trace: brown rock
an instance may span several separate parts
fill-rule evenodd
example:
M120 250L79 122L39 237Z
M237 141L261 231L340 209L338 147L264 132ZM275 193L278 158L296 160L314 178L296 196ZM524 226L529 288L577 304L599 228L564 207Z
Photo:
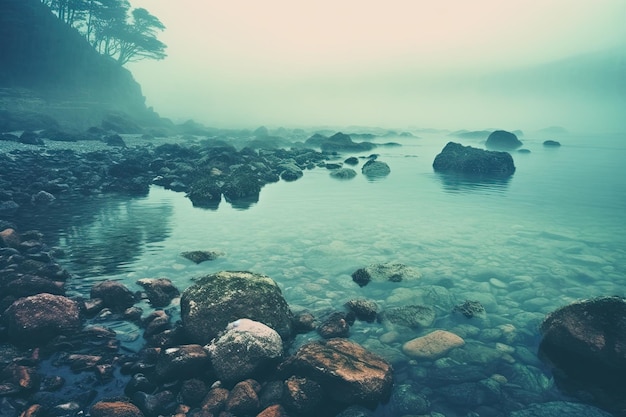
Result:
M3 243L0 246L4 246L14 248L18 248L21 242L20 238L18 234L15 230L11 228L7 228L0 232L0 243Z
M259 410L259 399L257 394L258 382L251 380L246 380L236 384L230 392L226 404L226 411L236 415L255 415Z
M120 401L101 401L94 404L91 409L90 412L91 417L143 417L143 413L134 405L132 403Z
M46 414L44 408L40 405L38 404L34 404L30 406L19 416L22 417L40 417Z
M257 415L256 417L288 417L288 415L281 405L277 404L270 406L266 408L258 414Z
M8 382L19 388L20 391L33 391L39 388L39 386L41 379L35 368L14 363L7 365L0 375L4 382Z
M340 403L374 405L389 398L392 386L392 368L390 364L379 356L367 350L358 344L345 339L331 339L325 342L311 342L300 347L296 353L281 365L281 369L290 375L303 376L317 381L331 398Z
M201 404L201 410L209 412L217 416L225 407L229 395L229 391L227 389L220 387L215 387L210 390L204 399Z
M313 412L323 402L324 394L322 388L318 383L308 378L292 376L284 382L283 398L282 402L288 410L292 410L297 413L305 414Z
M42 293L16 300L2 315L7 323L9 339L16 344L31 346L46 343L56 336L73 334L80 329L82 324L78 306L75 302L63 296Z

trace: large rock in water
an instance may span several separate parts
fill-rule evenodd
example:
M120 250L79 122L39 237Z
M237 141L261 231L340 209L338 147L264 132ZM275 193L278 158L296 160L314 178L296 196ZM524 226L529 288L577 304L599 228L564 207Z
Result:
M293 316L277 284L270 278L266 276L249 272L233 271L223 271L200 278L194 285L184 291L181 298L181 317L185 332L194 343L207 344L221 332L226 329L228 324L242 318L248 318L262 323L277 331L283 339L287 339L291 336Z
M59 335L70 335L80 330L82 323L78 306L74 301L63 296L43 293L18 299L2 314L7 327L9 339L16 344L28 346L33 346L44 344Z
M491 149L506 150L513 150L518 148L524 144L519 140L515 134L507 131L501 130L496 130L489 135L485 143L486 147Z
M387 361L348 339L330 339L326 342L311 342L300 347L296 353L281 365L282 370L293 375L309 378L319 383L328 396L339 403L348 404L359 404L374 406L379 402L389 399L393 383L392 378L392 367Z
M557 370L554 374L557 384L566 391L574 394L584 392L591 396L599 405L613 411L626 409L626 344L626 299L615 296L611 296L576 302L561 308L549 314L541 324L542 339L539 352L541 358L548 361Z
M489 151L462 145L454 142L449 142L435 158L433 165L434 170L438 172L502 178L511 176L515 171L513 159L509 153L505 152Z

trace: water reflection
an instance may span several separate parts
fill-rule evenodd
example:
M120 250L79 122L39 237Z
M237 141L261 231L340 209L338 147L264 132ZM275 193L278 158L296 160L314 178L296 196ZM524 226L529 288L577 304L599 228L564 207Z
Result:
M103 198L98 198L67 201L42 213L29 213L26 218L18 220L18 224L28 225L28 228L40 230L48 244L62 246L67 252L67 258L63 261L66 267L77 277L91 277L118 273L134 261L142 256L147 245L161 242L168 238L171 232L170 219L173 213L172 203L166 200L156 201L146 198L130 198L126 196L107 195Z
M451 193L482 192L487 193L501 193L507 190L511 177L501 178L496 178L478 175L474 175L453 173L444 173L436 172L435 174L442 183L444 191Z

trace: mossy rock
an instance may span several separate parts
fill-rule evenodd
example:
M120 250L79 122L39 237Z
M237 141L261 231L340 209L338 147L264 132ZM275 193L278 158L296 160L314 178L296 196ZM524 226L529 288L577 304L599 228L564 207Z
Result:
M184 329L191 342L201 344L208 343L227 327L229 323L242 318L246 318L260 322L270 327L278 332L284 340L291 337L293 316L276 282L267 276L249 272L235 271L222 271L201 278L193 285L185 290L181 298L181 316Z

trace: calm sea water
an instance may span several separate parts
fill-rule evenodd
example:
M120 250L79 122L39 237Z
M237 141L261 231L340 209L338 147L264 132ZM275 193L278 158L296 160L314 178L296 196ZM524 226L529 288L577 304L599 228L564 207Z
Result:
M315 313L340 308L350 298L371 298L382 308L433 301L442 319L451 311L445 300L425 300L422 288L432 285L444 286L455 300L481 300L491 326L507 324L529 336L512 349L526 348L536 353L538 334L537 327L545 314L574 300L603 295L626 295L626 138L622 135L564 135L560 137L527 135L521 138L530 153L512 153L517 169L513 177L503 182L471 182L434 173L431 162L449 140L481 148L479 141L456 140L443 134L432 134L417 138L392 138L403 146L375 150L392 169L388 177L372 182L360 174L352 180L334 180L323 167L307 171L302 179L289 183L283 181L263 187L259 202L246 210L238 209L223 201L217 210L197 209L182 195L153 186L148 197L128 200L111 198L90 205L74 215L73 228L63 224L60 243L68 250L67 266L75 275L70 292L87 293L95 280L118 279L137 291L137 279L167 277L182 290L191 284L194 277L221 270L247 270L268 275L278 283L293 310L307 309ZM423 278L419 282L374 284L361 288L351 281L350 273L370 263L400 262L421 270ZM407 360L400 351L401 342L424 333L419 330L388 346L377 340L387 330L380 324L356 323L352 330L352 338L393 361L400 369ZM197 265L179 256L181 252L192 250L216 250L226 253L222 258ZM563 144L560 148L544 148L542 141L555 138ZM480 335L468 335L479 343L494 343L480 340ZM434 328L446 328L444 320L436 322Z

